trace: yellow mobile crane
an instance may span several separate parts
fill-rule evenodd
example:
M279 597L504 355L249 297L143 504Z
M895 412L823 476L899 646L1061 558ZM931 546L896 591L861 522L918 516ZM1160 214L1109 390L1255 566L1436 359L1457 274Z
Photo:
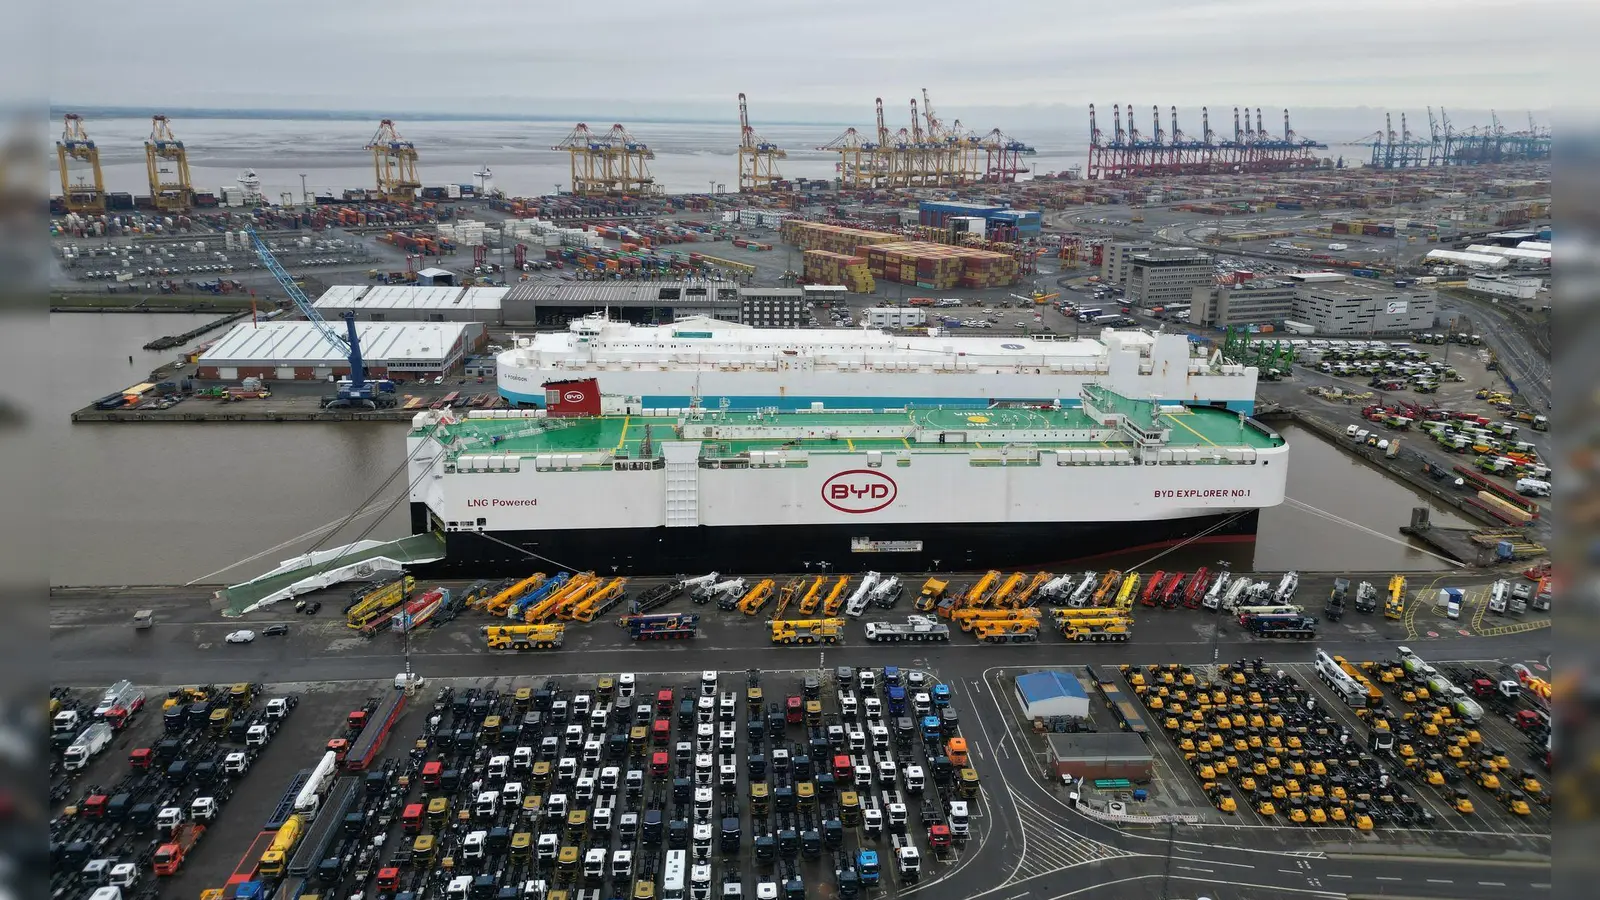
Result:
M168 117L156 114L152 119L152 129L145 145L148 175L152 199L157 209L165 211L186 211L193 205L193 191L190 178L190 169L184 144L173 136Z
M571 595L585 593L594 587L596 578L593 572L585 572L574 576L564 585L559 590L555 591L525 612L523 621L530 625L546 621L554 614L564 600Z
M557 603L552 611L553 616L560 620L566 620L571 618L573 610L583 603L591 596L602 590L607 583L604 578L594 577L578 589L566 593Z
M392 120L382 119L377 131L366 147L373 154L377 191L381 193L386 201L396 203L413 203L421 186L417 171L418 154L413 144L398 135Z
M963 631L972 632L981 624L987 622L1022 621L1031 619L1036 627L1038 623L1037 611L1033 610L983 609L966 608L955 610L950 617L952 622L960 627Z
M738 183L740 193L760 193L772 191L782 179L777 170L776 161L786 159L786 152L776 145L761 138L750 125L745 93L738 93L738 101L741 135L741 141L738 153Z
M622 599L628 579L624 577L614 577L610 582L590 595L571 609L568 618L585 623L592 622L595 616L605 612Z
M780 590L778 604L773 615L774 619L782 619L794 598L799 595L806 583L806 578L798 577L789 580Z
M483 632L489 650L511 650L518 651L560 648L564 641L565 624L539 624L500 626L484 626Z
M1406 579L1404 575L1396 574L1391 577L1389 585L1389 592L1384 604L1384 615L1386 619L1397 620L1402 619L1404 615L1406 588Z
M981 608L990 592L1001 577L1001 572L990 570L977 582L970 587L964 596L961 605L967 608Z
M1008 607L1012 595L1025 583L1027 576L1023 573L1019 572L1009 575L994 594L990 601L990 605L996 608Z
M82 116L72 113L64 115L64 129L57 146L59 171L61 180L63 201L69 212L83 214L104 214L107 208L107 198L97 146L84 129ZM81 164L75 169L70 165L74 162Z
M818 575L814 578L799 602L799 609L802 615L810 616L816 612L821 596L821 591L827 577ZM781 615L775 617L781 618Z
M1063 635L1069 640L1078 641L1122 641L1127 640L1131 631L1132 622L1130 617L1121 613L1098 617L1076 617L1058 621Z
M1104 605L1107 598L1111 596L1122 578L1123 573L1118 570L1111 570L1104 575L1090 602L1097 606Z
M822 618L818 619L784 620L772 620L770 624L772 642L776 644L794 644L835 643L843 630L845 622L839 618Z
M1120 609L1131 609L1137 594L1141 579L1139 573L1135 572L1127 575L1117 593L1115 601L1115 606Z
M843 604L845 592L851 580L850 575L840 575L837 579L832 589L822 604L824 615L830 617L836 616Z
M469 603L469 607L478 608L494 618L504 618L516 599L540 587L546 579L545 573L535 573L530 576L493 595L485 600L480 600L476 605Z
M755 615L773 595L777 583L771 578L759 580L738 602L739 609L747 615Z
M1013 597L1012 607L1025 608L1031 605L1034 596L1040 588L1054 578L1053 573L1041 572L1036 574L1024 589Z
M1005 619L982 621L974 629L975 635L980 642L995 643L1032 642L1037 640L1039 631L1039 620L1035 618L1013 616Z

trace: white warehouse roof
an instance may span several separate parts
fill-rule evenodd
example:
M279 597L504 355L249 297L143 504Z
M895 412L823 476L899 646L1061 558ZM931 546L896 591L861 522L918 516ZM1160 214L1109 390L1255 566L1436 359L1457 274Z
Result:
M473 287L469 288L442 286L435 287L410 285L345 285L331 287L315 301L314 306L319 309L345 310L424 309L442 312L452 310L500 310L504 296L510 291L508 287Z
M334 349L313 323L305 321L275 321L255 325L244 323L236 326L203 353L198 362L199 366L298 365L305 366L332 365L346 361L343 353ZM364 360L375 365L409 361L423 362L446 359L472 323L458 322L357 322L356 327ZM334 326L342 336L344 329L342 321Z
M1506 258L1501 256L1445 250L1433 250L1427 254L1426 261L1463 265L1482 268L1505 268L1509 262Z
M1551 251L1483 245L1470 245L1465 252L1506 257L1510 259L1519 259L1543 261L1548 261L1551 256Z

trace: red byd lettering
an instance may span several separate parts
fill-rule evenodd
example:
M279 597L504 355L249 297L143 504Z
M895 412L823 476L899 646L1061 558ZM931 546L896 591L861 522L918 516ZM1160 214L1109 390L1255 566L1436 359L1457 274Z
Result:
M871 470L848 470L834 475L824 482L821 491L822 498L829 506L838 511L855 514L876 512L890 505L897 498L898 488L893 479L883 473Z

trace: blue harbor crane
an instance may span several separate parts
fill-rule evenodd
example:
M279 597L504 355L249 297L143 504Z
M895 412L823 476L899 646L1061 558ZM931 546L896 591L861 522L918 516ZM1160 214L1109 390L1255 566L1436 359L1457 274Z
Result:
M323 398L323 407L330 409L373 409L394 407L394 383L387 379L368 379L361 353L353 310L342 313L346 327L344 336L325 320L292 277L277 260L252 226L247 230L254 250L264 266L284 289L302 314L310 321L333 349L348 360L350 371L348 379L340 379L336 395Z

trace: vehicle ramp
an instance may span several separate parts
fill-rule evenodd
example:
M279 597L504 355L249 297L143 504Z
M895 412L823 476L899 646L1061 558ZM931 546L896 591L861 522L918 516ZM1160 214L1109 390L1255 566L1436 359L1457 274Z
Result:
M434 533L412 535L393 541L367 540L306 554L284 561L271 571L248 581L227 587L215 593L213 603L224 617L236 617L283 600L311 593L346 581L362 581L399 575L404 567L442 560L445 555L443 540Z

